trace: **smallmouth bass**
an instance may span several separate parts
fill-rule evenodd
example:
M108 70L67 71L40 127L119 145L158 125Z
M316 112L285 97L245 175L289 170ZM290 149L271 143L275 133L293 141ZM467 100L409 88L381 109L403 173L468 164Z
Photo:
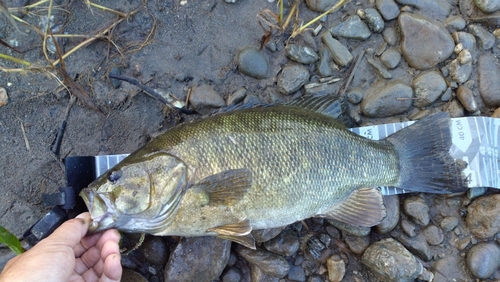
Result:
M352 225L369 227L380 223L386 214L379 186L393 186L419 192L446 193L462 191L466 189L462 170L448 153L451 144L450 121L448 114L442 113L427 117L381 141L373 141L352 133L336 120L318 109L280 105L282 106L252 108L219 114L189 123L182 124L160 135L130 155L92 183L81 194L93 218L92 232L113 228L127 232L139 232L162 236L200 236L213 235L234 241L249 247L255 247L250 231L284 226L294 222L316 216L329 218Z

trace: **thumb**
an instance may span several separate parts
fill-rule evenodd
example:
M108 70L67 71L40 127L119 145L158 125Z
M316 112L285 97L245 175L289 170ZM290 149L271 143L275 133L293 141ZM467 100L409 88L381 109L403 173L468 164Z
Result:
M86 234L91 221L90 213L86 212L79 215L76 218L68 220L55 230L53 234L48 237L57 242L66 244L70 246L76 246Z

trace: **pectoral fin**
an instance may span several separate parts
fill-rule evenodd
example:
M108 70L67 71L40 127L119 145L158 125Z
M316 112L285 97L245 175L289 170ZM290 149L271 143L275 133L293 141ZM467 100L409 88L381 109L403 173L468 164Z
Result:
M230 205L240 200L248 191L251 188L252 182L251 172L247 169L237 169L233 170L229 170L207 177L192 187L192 188L201 190L207 194L209 199L209 205Z
M319 216L328 218L355 226L370 227L379 224L386 216L385 206L384 206L381 192L375 188L359 188L351 193L345 201L330 208L319 215Z
M216 227L208 229L207 232L213 232L217 233L216 237L223 239L230 240L245 246L249 248L255 249L255 240L250 233L252 230L249 220L245 220L234 224L229 224Z

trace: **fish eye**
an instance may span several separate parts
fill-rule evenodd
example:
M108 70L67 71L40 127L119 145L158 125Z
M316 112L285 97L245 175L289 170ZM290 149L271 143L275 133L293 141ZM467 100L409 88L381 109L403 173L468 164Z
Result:
M108 176L108 180L114 184L115 183L119 180L122 175L122 171L120 170L116 171L114 171L109 174Z

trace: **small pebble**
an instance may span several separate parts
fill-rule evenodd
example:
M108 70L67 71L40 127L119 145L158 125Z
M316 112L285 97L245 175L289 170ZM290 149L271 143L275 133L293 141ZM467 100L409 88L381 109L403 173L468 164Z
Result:
M403 234L400 234L402 235L398 238L401 243L412 253L421 259L425 261L427 261L431 260L432 256L431 255L431 250L423 234L418 234L417 236L413 237L410 238Z
M486 29L479 25L474 24L470 24L468 27L469 31L478 39L479 46L484 50L487 50L492 48L495 43L496 39L494 35L487 31Z
M474 2L477 7L482 11L485 13L491 13L500 10L500 1L496 0L475 0Z
M235 105L239 103L244 99L247 94L247 90L243 87L236 90L228 96L227 103L228 106L233 105Z
M352 55L346 47L342 45L339 41L333 38L331 33L329 32L325 32L322 36L321 38L323 42L327 47L330 52L335 63L343 67L347 65L353 60L353 56Z
M412 88L398 80L393 80L389 82L379 81L372 84L366 92L365 97L361 103L361 109L364 115L371 117L389 117L406 112L411 107L413 94Z
M487 106L494 107L500 107L500 95L498 95L498 89L500 89L500 79L497 78L500 77L500 69L497 62L497 59L485 53L484 53L479 56L477 64L477 69L479 84L479 91L484 102Z
M497 108L493 113L491 117L496 118L500 118L500 108Z
M286 260L286 259L279 255L274 254L270 252L262 250L252 250L241 246L237 246L236 250L245 260L259 268L263 272L269 275L280 278L285 277L288 273L290 269L290 266Z
M466 237L457 241L456 244L457 249L460 251L465 250L463 249L467 248L471 241L471 239L470 237Z
M450 73L451 77L455 82L460 83L465 83L469 78L472 72L472 64L473 63L469 62L465 64L460 64L458 60L459 59L453 59L448 66Z
M452 230L458 225L459 221L460 220L456 217L450 216L446 217L444 217L440 223L440 226L443 231L444 232L446 233L451 231Z
M339 255L333 255L327 259L326 264L327 262L328 276L328 280L331 282L341 282L345 274L346 269L346 265L345 263Z
M284 67L279 75L277 79L277 86L281 93L285 95L289 95L293 93L298 90L307 83L310 77L309 70L304 66L296 64L291 64Z
M471 247L467 253L466 261L468 268L472 273L476 277L482 279L488 279L500 266L500 248L497 243L493 242L482 242L478 244Z
M394 27L386 27L382 33L383 38L386 43L392 46L396 45L396 42L397 44L399 34L398 33Z
M290 256L296 253L299 248L299 239L296 232L290 229L286 229L281 232L278 236L264 243L265 248L269 251L285 256Z
M415 228L416 228L414 224L410 221L406 219L403 219L401 222L401 227L404 233L410 237L412 237L416 236Z
M380 33L384 28L384 21L382 17L376 9L372 8L368 8L364 10L360 8L357 12L358 16L366 22L368 26L373 32Z
M141 247L141 251L142 251L147 261L153 264L158 265L165 265L169 257L169 252L168 247L162 237L148 236L144 242Z
M469 88L464 85L460 85L456 91L457 98L468 112L474 112L478 110L478 106L474 98L473 92Z
M344 240L346 244L353 253L357 255L362 255L363 253L370 244L370 240L369 236L361 236L363 237L357 236L346 236L345 235Z
M298 46L294 44L288 44L285 48L285 52L288 57L292 60L299 63L304 64L310 64L314 63L319 60L320 57L318 56L314 50L309 47L305 46Z
M363 100L364 94L362 90L358 88L353 88L355 89L351 89L347 94L348 101L353 104L356 105L358 104Z
M310 9L317 12L325 12L337 3L337 0L307 0L305 1L309 9Z
M397 4L392 0L376 0L375 5L376 3L376 7L380 12L380 13L385 20L387 21L392 20L398 17L400 13L400 10Z
M449 86L445 91L441 97L441 101L446 102L446 101L450 101L452 98L452 90Z
M249 76L256 78L265 78L269 76L270 69L268 58L260 51L256 48L252 47L248 47L239 52L237 57L238 67L239 71Z
M458 60L461 65L466 64L472 61L472 56L468 49L464 49L460 51L458 56Z
M212 86L208 85L202 85L200 86L193 87L189 99L190 102L195 109L199 110L203 108L219 108L227 105L221 96Z
M417 224L422 226L426 226L429 224L430 218L429 212L429 208L422 197L416 196L405 198L403 208L404 212Z
M392 47L390 48L389 48L380 56L380 60L383 65L390 69L393 69L397 67L401 60L401 55L397 49Z
M371 229L370 227L362 227L350 225L345 223L332 220L328 220L329 223L335 227L351 235L356 236L366 236L370 233Z
M433 70L429 71L423 72L414 79L412 83L412 86L414 90L416 100L414 100L413 105L416 107L424 107L428 106L438 99L444 92L447 88L446 82L440 73Z
M377 75L383 78L388 79L392 78L392 74L386 69L384 65L379 62L381 61L371 58L367 58L367 61L370 66L372 66L375 71L376 74L377 72Z
M399 210L400 205L399 196L397 195L392 195L383 197L384 205L386 207L386 211L387 215L382 221L382 222L375 227L376 232L380 234L386 234L392 231L397 225L399 221L400 215L400 208Z
M332 61L332 57L329 50L323 46L320 49L319 53L320 59L318 63L317 64L317 69L320 76L324 77L328 77L332 75L333 75L334 71L331 65Z
M445 19L445 22L444 22L447 27L453 31L457 31L462 30L465 28L466 24L466 22L464 18L460 16L456 15L454 15Z
M235 267L231 267L223 274L222 278L222 282L240 282L242 278L242 274L239 268Z
M8 102L8 97L6 89L2 87L0 87L0 107L5 106Z
M334 26L330 30L331 34L337 37L342 37L351 39L366 40L371 34L371 32L367 25L364 23L358 15L353 15L355 16L350 16L344 21Z
M442 243L444 239L444 235L442 230L438 227L432 224L423 229L423 233L429 245L438 245Z
M287 278L292 281L298 281L302 282L306 281L306 277L303 269L299 266L291 266L289 271L288 274Z

